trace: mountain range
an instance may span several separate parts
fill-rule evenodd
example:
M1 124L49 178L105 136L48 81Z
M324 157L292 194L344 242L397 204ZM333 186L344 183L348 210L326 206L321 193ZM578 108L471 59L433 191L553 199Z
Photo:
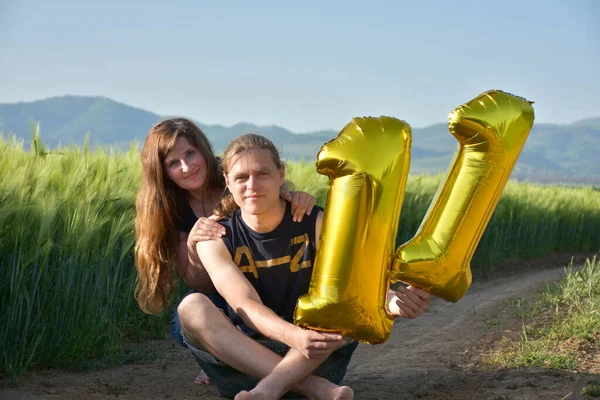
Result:
M0 130L5 137L12 133L27 145L31 140L32 126L39 122L42 140L50 149L62 145L82 145L89 132L91 145L129 147L133 141L142 143L148 131L153 124L166 117L114 101L105 97L63 96L30 102L0 104ZM535 123L513 172L513 178L541 181L576 183L600 183L600 159L597 154L600 147L600 116L564 125L541 123ZM209 125L194 120L208 136L216 151L220 152L233 137L250 132L257 132L270 138L282 152L283 158L313 160L323 144L337 136L339 131L327 130L298 134L276 125L258 126L248 123L239 123L233 126ZM457 148L457 141L449 132L447 124L441 123L422 128L413 128L413 140L411 152L411 173L425 173L436 174L446 171Z

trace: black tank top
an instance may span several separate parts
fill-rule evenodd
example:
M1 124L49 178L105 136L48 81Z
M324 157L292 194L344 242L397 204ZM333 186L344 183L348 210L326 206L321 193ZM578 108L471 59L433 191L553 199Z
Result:
M188 201L185 198L177 208L177 213L175 217L175 227L180 231L189 234L194 225L198 219Z
M227 232L223 240L235 263L257 291L263 304L287 321L292 322L297 299L308 292L316 250L315 229L317 216L321 208L317 207L299 223L292 221L291 204L286 201L286 209L282 221L273 231L266 233L258 233L249 228L242 219L241 211L237 210L221 222L226 228ZM236 325L246 325L234 314L229 316Z

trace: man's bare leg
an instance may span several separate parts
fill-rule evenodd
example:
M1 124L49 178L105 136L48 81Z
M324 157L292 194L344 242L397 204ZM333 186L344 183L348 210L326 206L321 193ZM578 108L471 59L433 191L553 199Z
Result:
M234 368L251 376L262 379L269 375L282 360L282 357L266 348L237 329L207 297L199 293L195 293L187 296L179 305L178 310L180 321L187 339L199 348L204 348L220 360ZM293 390L315 400L332 399L331 394L340 387L323 378L310 376L293 386ZM348 399L348 397L341 397L340 399Z
M288 391L293 388L295 384L310 375L326 358L320 359L308 359L295 349L291 349L278 365L274 368L272 372L259 382L257 386L249 392L244 391L239 393L234 400L275 400L279 399ZM351 388L346 386L341 387L334 385L324 390L326 391L319 394L319 398L331 400L353 400L353 392Z

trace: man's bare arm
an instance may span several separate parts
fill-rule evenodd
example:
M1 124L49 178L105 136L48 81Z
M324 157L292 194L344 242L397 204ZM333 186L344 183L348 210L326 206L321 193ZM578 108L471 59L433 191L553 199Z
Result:
M254 288L235 264L222 240L215 240L197 243L197 252L216 289L239 316L243 319L245 323L253 329L272 339L288 344L294 341L293 335L297 327L284 320L263 304L258 294Z

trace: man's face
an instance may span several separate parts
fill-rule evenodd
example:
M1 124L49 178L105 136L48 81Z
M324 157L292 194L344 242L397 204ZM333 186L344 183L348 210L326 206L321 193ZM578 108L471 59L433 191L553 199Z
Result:
M244 211L252 215L260 215L266 213L278 204L279 198L280 188L283 184L285 179L284 167L277 168L269 150L261 149L248 151L237 157L228 174L225 176L227 185L234 198L237 205Z

